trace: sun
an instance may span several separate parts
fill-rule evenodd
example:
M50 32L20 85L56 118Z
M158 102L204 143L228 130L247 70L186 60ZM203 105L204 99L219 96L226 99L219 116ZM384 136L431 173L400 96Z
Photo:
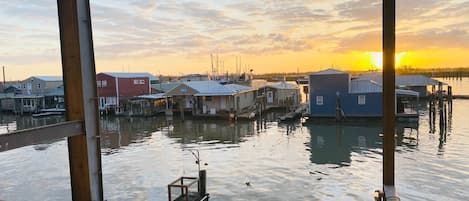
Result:
M382 52L369 52L370 60L373 67L378 69L382 69L383 65L383 59ZM401 65L401 61L402 61L406 54L406 52L401 52L396 54L395 55L395 67L399 67Z
M374 68L382 69L382 65L383 61L382 53L380 52L370 52L369 55L370 53L371 64L372 64Z

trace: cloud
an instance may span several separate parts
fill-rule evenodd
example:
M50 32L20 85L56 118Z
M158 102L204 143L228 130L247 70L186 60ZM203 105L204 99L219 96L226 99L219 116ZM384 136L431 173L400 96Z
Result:
M115 1L111 0L91 1L91 9L96 60L109 60L117 57L132 58L172 55L206 55L216 52L230 54L277 54L308 51L337 52L362 51L379 51L381 47L381 0L337 0L333 1L305 0L216 1L138 0ZM429 0L414 0L410 1L397 1L398 48L410 50L428 48L469 48L467 42L469 27L466 21L469 16L469 2ZM30 58L24 60L32 63L42 55L46 58L54 58L58 55L51 50L58 50L58 34L56 1L50 0L36 1L32 0L0 1L0 16L7 20L0 21L0 34L9 40L0 40L1 49L0 54L8 55L1 58L12 62L24 55Z

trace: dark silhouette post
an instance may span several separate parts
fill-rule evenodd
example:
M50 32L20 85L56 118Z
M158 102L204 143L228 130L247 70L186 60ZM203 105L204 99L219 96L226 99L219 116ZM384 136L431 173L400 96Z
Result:
M394 186L395 183L394 178L394 163L395 141L394 137L395 133L395 0L384 0L383 3L383 103L384 125L383 159L383 183L385 187L385 196L388 196L388 192L386 192L386 186Z

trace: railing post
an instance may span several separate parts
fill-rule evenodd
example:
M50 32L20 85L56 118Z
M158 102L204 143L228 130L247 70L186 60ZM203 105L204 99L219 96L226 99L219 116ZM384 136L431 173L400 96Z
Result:
M72 200L88 200L99 201L103 200L100 145L99 134L96 80L94 57L91 26L90 7L88 0L57 0L60 32L62 64L64 82L66 105L66 116L67 120L83 120L85 133L81 135L70 137L68 139L69 158L72 195Z
M394 162L395 142L394 136L395 134L395 59L395 0L383 0L383 111L384 131L383 154L383 184L386 186L394 186L395 182L394 177L394 170L395 166Z

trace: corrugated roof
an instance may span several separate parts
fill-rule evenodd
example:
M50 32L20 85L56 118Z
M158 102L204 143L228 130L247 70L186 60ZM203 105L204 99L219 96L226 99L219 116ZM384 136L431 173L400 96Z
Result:
M419 94L419 93L415 91L410 90L396 89L396 94L405 95L413 96L417 96L418 98Z
M351 83L350 89L350 93L381 93L382 91L382 86L379 84L371 80L365 79L354 79L356 80L351 80L350 85Z
M64 96L64 89L63 85L61 86L60 86L56 88L50 90L44 95L47 96Z
M410 87L415 86L421 86L438 85L439 81L425 76L423 75L396 75L396 86L406 86ZM359 75L358 78L361 79L367 79L372 80L378 83L382 83L382 73L364 73L366 74ZM442 83L445 84L446 86L446 83Z
M350 93L361 93L359 94L368 93L382 93L382 88L381 84L378 83L371 80L365 79L356 79L351 81L351 84ZM395 92L397 94L402 95L419 96L419 93L415 91L410 90L396 89Z
M279 82L281 83L277 83L269 85L271 87L278 89L297 89L299 88L297 84L290 83L284 82Z
M159 80L159 78L149 73L143 72L107 72L103 72L101 73L106 74L113 77L122 78L133 78L144 77L148 77L151 81L155 80Z
M438 85L439 81L436 80L422 75L399 75L401 76L396 76L396 85L401 86L423 86L434 85Z
M155 94L145 95L137 96L137 98L148 99L161 99L166 98L165 93L157 93L159 94Z
M231 95L235 93L233 90L215 81L192 81L188 82L183 82L183 83L192 88L200 92L195 95L197 96L220 96Z
M156 89L161 91L166 92L174 88L180 84L182 83L180 82L169 82L167 83L153 84L150 86L154 89Z
M226 84L228 85L223 85L226 87L230 89L234 92L238 91L242 92L240 91L247 91L252 90L254 89L248 86L236 84Z
M34 76L31 78L41 79L39 80L48 81L63 81L63 77L61 76Z
M314 75L324 75L339 74L349 74L346 72L335 69L330 68L325 70L324 70L311 74Z

